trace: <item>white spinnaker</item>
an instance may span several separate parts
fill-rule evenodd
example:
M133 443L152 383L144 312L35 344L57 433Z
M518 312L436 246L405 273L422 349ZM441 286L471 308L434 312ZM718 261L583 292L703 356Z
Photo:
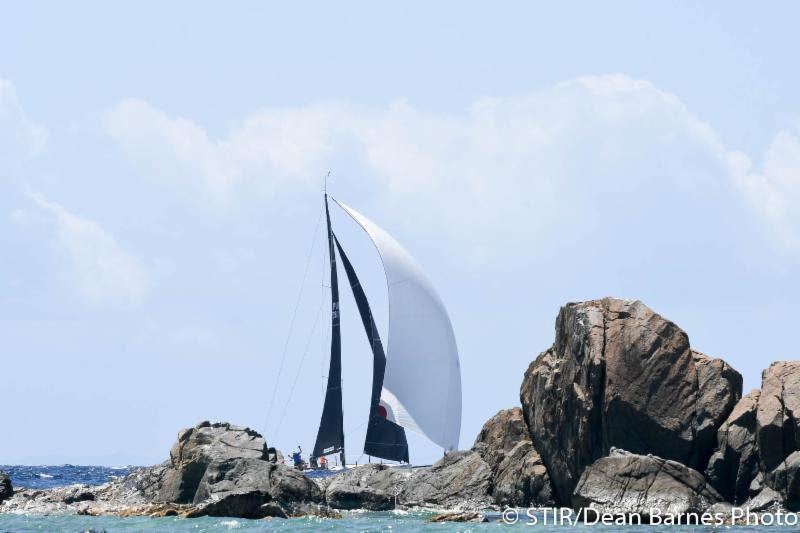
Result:
M388 286L389 300L389 320L387 346L387 361L380 403L387 408L389 419L406 428L422 434L446 450L458 449L462 410L461 378L457 346L451 323L443 303L417 262L394 238L377 225L353 209L335 200L368 234L376 247L382 260Z

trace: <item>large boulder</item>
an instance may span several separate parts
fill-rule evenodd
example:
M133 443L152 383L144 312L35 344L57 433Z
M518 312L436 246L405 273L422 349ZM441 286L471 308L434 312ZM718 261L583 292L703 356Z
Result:
M9 498L13 495L14 492L12 484L11 479L5 472L0 471L0 502Z
M703 513L712 505L721 501L721 496L707 484L702 474L680 463L649 455L640 455L614 449L611 454L598 460L583 471L572 498L572 504L575 509L591 509L599 514L624 515L641 515L643 523L648 521L654 508L662 515L684 516L688 513Z
M682 463L694 469L702 470L714 447L713 436L741 395L741 376L723 362L709 359L692 351L686 334L678 326L655 313L641 302L608 298L601 300L567 304L561 309L556 320L556 333L554 345L538 357L526 371L520 394L523 411L532 439L547 468L558 502L567 504L584 469L616 447L640 454L651 454Z
M235 516L247 518L261 518L267 516L280 516L293 513L297 506L308 503L318 503L322 501L322 493L316 484L300 472L285 465L252 458L233 458L220 461L214 461L209 464L195 494L193 504L199 505L205 514L224 516ZM231 509L236 509L235 515Z
M211 462L221 462L229 459L246 458L261 460L267 460L267 443L258 433L248 428L236 426L226 423L216 423L202 422L194 427L182 430L179 434L177 441L170 450L170 467L164 474L158 499L163 502L176 503L193 503L199 484Z
M745 502L749 497L749 486L759 472L758 450L756 440L756 414L761 393L758 389L749 393L739 401L727 419L718 430L717 439L718 445L706 468L706 478L727 501L738 504Z
M473 451L477 451L492 470L492 494L496 504L523 507L535 505L544 506L553 504L550 482L544 463L534 447L520 407L500 411L485 423L474 444Z
M483 460L479 453L472 451L458 451L449 453L430 468L415 469L398 496L398 502L404 505L444 508L480 508L491 504L492 471L488 464Z
M380 464L368 464L347 470L333 477L325 489L325 499L329 506L336 509L364 509L377 511L394 509L396 498L411 475L411 470L407 468L393 468Z

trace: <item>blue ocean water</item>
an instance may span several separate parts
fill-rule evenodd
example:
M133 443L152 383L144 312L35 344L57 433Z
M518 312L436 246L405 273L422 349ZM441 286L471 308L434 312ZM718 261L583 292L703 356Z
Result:
M91 485L99 485L107 482L116 477L122 477L126 475L135 467L127 466L114 467L96 466L78 466L66 464L53 466L0 465L0 471L4 471L11 477L13 486L19 488L26 488L43 489L80 483Z
M494 522L480 524L468 523L429 523L425 521L436 514L429 511L397 511L389 512L344 512L342 519L323 519L312 517L289 519L273 519L255 520L207 517L191 519L171 517L159 518L137 517L126 518L65 515L59 516L26 516L0 513L0 533L55 532L141 532L145 531L184 532L268 531L391 532L497 532L512 531L567 532L575 529L608 533L650 531L709 533L730 529L737 532L763 531L769 529L797 531L797 527L776 528L750 527L719 528L688 526L634 526L626 527L594 525L546 525L542 523L533 526L528 524L523 510L519 521L512 525L502 522L499 515L493 516ZM61 465L57 466L0 466L0 470L11 474L13 486L39 489L78 483L102 484L117 476L125 476L133 467L111 467Z

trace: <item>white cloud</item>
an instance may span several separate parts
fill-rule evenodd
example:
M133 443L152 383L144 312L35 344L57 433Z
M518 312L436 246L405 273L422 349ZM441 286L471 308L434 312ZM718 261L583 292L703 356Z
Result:
M225 138L211 141L203 128L185 119L171 118L141 101L123 101L108 114L108 131L130 155L154 169L196 185L210 197L230 202L249 189L271 192L294 183L315 182L332 163L348 157L378 182L389 204L410 220L445 226L462 235L485 242L550 235L571 224L574 236L609 214L655 218L674 218L678 227L690 210L709 210L718 217L738 217L738 203L748 203L771 223L786 244L800 233L800 223L789 214L798 190L796 138L779 134L768 153L763 172L755 171L749 156L726 148L712 128L689 111L679 98L646 82L619 75L580 77L544 90L520 96L478 99L462 114L437 114L421 111L402 101L379 110L332 103L257 112L233 128ZM670 231L665 221L659 230ZM687 222L682 229L693 231Z
M795 250L800 250L800 190L800 138L783 131L774 138L765 155L762 174L741 174L740 183L743 190L759 213L770 222L785 244Z
M147 292L148 282L145 270L137 258L131 255L121 248L113 236L106 232L94 221L71 213L57 203L46 199L37 193L30 193L31 198L44 214L49 215L55 227L58 244L65 250L71 261L71 268L80 291L84 296L95 303L106 302L136 305L142 302Z
M35 155L43 149L47 138L47 132L44 127L36 124L28 118L17 97L14 87L9 81L0 79L0 156L4 159L12 158L16 159L25 156Z

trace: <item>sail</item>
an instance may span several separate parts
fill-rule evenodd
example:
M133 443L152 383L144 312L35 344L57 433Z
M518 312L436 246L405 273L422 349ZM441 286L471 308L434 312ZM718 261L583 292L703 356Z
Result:
M331 301L332 299L331 318L331 352L326 393L322 416L313 452L314 457L336 453L344 450L343 412L342 407L341 366L341 347L338 280L334 244L334 238L331 226L327 197L325 203L328 237L328 244L330 263Z
M450 319L440 298L416 261L395 239L374 223L348 206L334 199L369 235L381 257L388 285L389 301L388 351L380 404L387 412L387 419L423 435L446 450L458 449L462 405L460 368L457 347Z
M380 408L380 399L384 378L386 359L382 343L365 293L352 266L335 234L334 239L357 305L367 337L373 352L373 377L369 416L364 451L368 455L390 460L409 462L408 447L406 436L403 427L387 419L385 410Z

